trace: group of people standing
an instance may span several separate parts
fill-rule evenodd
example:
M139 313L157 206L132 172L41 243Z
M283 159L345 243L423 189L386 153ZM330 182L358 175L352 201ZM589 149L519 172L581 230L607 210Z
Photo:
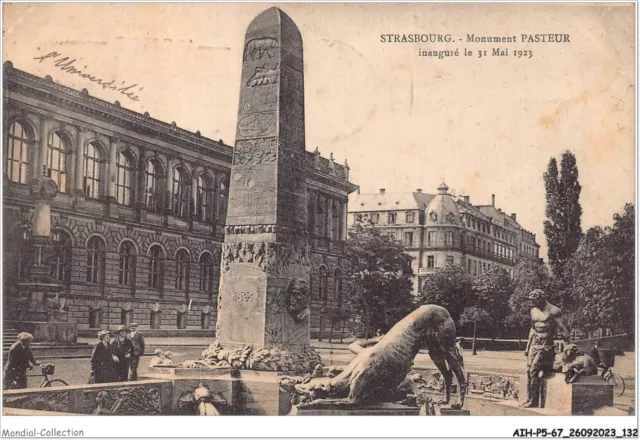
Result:
M122 325L114 332L107 330L102 330L97 334L99 342L94 349L90 360L91 370L89 382L93 384L100 383L132 381L137 380L137 373L140 357L144 355L145 344L143 336L137 331L138 323L133 323L128 326Z

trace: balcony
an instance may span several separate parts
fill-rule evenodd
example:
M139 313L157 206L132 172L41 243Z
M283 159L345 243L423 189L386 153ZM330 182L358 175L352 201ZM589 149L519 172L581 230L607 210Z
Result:
M466 246L462 246L462 250L467 254L472 255L477 257L494 261L499 263L511 265L515 265L515 257L510 258L508 257L499 255L492 251L484 250L480 248L468 245L464 245Z

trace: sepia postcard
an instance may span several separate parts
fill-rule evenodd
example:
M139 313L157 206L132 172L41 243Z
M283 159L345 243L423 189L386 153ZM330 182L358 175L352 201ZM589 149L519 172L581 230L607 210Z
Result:
M636 378L636 102L637 6L636 2L194 3L3 2L2 7L2 229L2 438L183 437L637 437ZM220 416L210 420L167 416ZM446 416L463 416L466 423L453 422Z

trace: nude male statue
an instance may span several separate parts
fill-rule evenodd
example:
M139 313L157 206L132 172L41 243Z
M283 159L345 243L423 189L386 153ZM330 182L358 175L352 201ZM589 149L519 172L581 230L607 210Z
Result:
M523 403L521 407L538 407L540 395L541 377L553 371L554 357L555 353L554 346L554 338L558 329L565 342L569 344L569 331L563 322L561 310L547 301L545 292L537 288L528 295L533 304L531 311L532 326L525 351L527 359L527 401Z

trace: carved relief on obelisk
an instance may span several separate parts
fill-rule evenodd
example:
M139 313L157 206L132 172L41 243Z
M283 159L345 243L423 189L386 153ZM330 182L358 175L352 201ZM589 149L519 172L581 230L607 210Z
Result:
M301 36L293 21L279 9L274 7L263 12L249 24L244 42L236 139L231 175L225 239L222 258L217 337L224 346L248 344L257 347L280 345L296 352L309 344L309 251L306 234L306 178L304 170L305 143L303 58Z

